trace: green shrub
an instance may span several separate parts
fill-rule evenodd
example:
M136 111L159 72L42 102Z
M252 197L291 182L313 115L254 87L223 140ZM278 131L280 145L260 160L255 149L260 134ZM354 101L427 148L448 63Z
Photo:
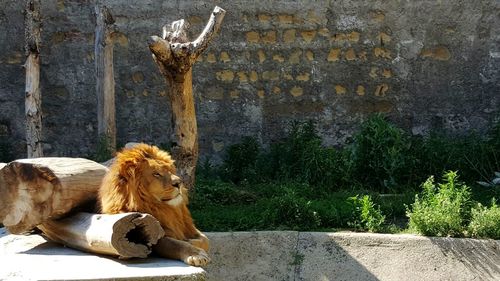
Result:
M329 190L337 189L345 184L347 175L344 156L341 151L334 148L326 148L322 146L321 139L316 132L313 121L303 123L293 122L291 126L289 135L279 142L272 144L269 152L261 157L259 166L265 167L263 173L270 179L278 179L282 181L293 181L310 184L318 191L326 189Z
M476 207L472 209L472 214L471 221L468 228L469 233L472 237L479 238L483 238L500 239L500 208L492 198L491 207L489 208L478 203Z
M498 121L486 135L480 135L474 132L469 134L460 136L447 134L444 132L433 132L421 142L420 148L418 149L417 156L420 160L419 170L418 174L441 174L449 170L459 170L463 181L471 183L477 181L488 181L493 173L500 170L500 124ZM419 141L413 140L414 144Z
M367 195L361 196L357 195L349 198L354 206L354 211L355 213L354 220L349 223L350 226L358 230L373 232L381 232L384 228L385 217L380 210L380 207L375 205L372 200L371 196Z
M255 195L240 188L232 183L224 182L220 180L212 180L198 179L196 186L195 191L192 195L192 205L198 207L208 205L221 205L244 204L253 203L257 199Z
M352 177L371 190L382 192L389 192L400 191L409 184L413 174L414 167L417 166L417 161L411 152L411 147L412 143L406 133L402 130L391 124L380 114L375 114L361 124L361 130L354 137L354 141L350 148L351 155Z
M294 190L286 190L283 194L270 199L270 202L264 214L264 218L268 218L270 223L276 228L280 229L282 228L296 230L311 230L319 227L321 223L319 216L316 211L312 210L311 201L299 196Z
M334 194L322 199L313 200L311 203L311 208L318 213L317 214L320 219L320 228L323 230L330 230L333 228L344 228L349 227L349 222L353 221L354 211L354 206L345 199L351 195L347 194Z
M407 215L409 218L409 229L428 236L462 236L470 217L470 204L471 204L469 187L457 181L457 172L448 171L443 178L444 182L436 186L432 175L422 184L423 192L415 196L415 201L407 211Z
M260 153L260 146L255 138L248 137L244 137L241 143L231 145L228 149L224 161L223 170L228 179L236 183L252 180L257 177L256 164L257 159Z

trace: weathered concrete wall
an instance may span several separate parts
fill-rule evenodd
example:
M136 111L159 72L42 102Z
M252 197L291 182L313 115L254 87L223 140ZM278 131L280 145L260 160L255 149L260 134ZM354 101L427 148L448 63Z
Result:
M434 281L441 280L500 280L500 241L494 240L461 239L455 238L436 238L411 235L401 235L358 233L280 232L259 232L207 233L211 243L210 254L213 262L206 267L208 280L269 280L317 280L321 281L336 280L357 280L361 281L396 280Z
M219 157L225 147L246 135L255 136L264 143L282 136L287 124L292 120L314 119L326 145L342 144L369 113L386 111L391 119L415 134L425 134L430 130L444 128L459 132L467 130L485 130L498 115L500 100L500 33L499 2L494 0L472 1L467 0L445 1L365 1L361 0L321 1L163 1L159 0L137 1L103 0L116 18L115 54L118 142L143 141L159 144L168 143L171 132L168 100L164 82L152 61L146 42L149 35L159 35L162 24L184 17L191 23L193 34L200 32L214 6L219 5L228 11L221 32L194 67L194 89L196 97L201 155ZM43 96L45 153L51 155L90 156L96 148L96 106L93 51L93 1L86 0L43 1L42 92ZM0 134L14 143L18 158L24 154L24 126L23 24L22 1L2 0L0 7Z

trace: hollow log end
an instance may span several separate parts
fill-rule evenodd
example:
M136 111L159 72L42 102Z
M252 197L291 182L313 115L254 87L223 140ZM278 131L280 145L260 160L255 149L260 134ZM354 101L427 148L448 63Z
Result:
M3 208L0 212L0 218L2 222L9 231L14 234L20 234L30 231L44 220L49 217L52 212L52 205L53 195L59 185L58 180L50 169L42 166L28 163L23 163L14 161L4 166L0 171L0 194Z
M165 233L158 220L152 216L148 214L141 214L141 216L136 218L132 221L137 227L137 228L141 230L143 234L146 239L146 246L150 247L156 244L159 239L163 237Z
M131 213L124 217L113 225L113 234L111 239L111 243L118 253L120 259L125 259L133 257L145 258L151 253L152 247L164 234L163 230L157 220L150 215L137 213Z

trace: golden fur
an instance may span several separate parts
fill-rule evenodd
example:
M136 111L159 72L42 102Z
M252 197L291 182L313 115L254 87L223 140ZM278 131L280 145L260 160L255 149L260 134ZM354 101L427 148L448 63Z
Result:
M122 151L118 153L109 171L104 178L99 191L99 200L102 213L114 214L128 212L138 212L151 214L159 221L165 232L165 239L161 240L155 248L156 252L166 257L180 259L191 265L205 265L209 260L205 251L208 251L208 239L195 226L187 206L187 191L183 186L181 180L176 174L174 162L168 153L156 147L141 143L131 148Z

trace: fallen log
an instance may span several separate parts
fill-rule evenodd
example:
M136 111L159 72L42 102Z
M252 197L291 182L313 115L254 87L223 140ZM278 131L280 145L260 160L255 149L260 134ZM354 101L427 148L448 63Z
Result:
M23 159L10 162L0 169L0 221L13 235L30 231L38 225L48 220L58 219L67 214L76 207L90 201L95 200L101 181L108 169L103 165L87 159L77 158L49 157L45 158Z
M50 239L73 248L93 253L118 256L121 258L130 258L135 257L146 258L151 252L152 247L165 234L160 224L155 218L148 214L134 213L127 213L111 215L85 213L81 212L72 216L59 220L55 220L47 221L37 227Z

